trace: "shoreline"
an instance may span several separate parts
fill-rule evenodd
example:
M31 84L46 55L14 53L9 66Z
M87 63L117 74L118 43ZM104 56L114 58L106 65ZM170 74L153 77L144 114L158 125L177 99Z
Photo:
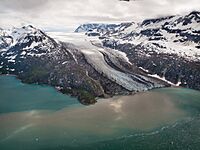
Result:
M122 94L110 95L107 97L98 97L94 96L91 98L87 97L87 93L88 94L92 94L88 92L85 94L86 96L82 96L84 95L81 90L77 89L66 89L60 86L53 86L49 84L37 83L29 83L22 81L24 80L20 78L16 75L12 74L0 74L0 76L8 76L15 77L18 81L19 79L21 83L33 85L48 86L53 88L58 92L72 97L77 98L78 101L82 104L87 106L88 105L92 105L98 102L99 100L104 99L114 98L118 98L122 96L132 96L138 94L143 93L157 89L168 88L184 88L186 87L178 86L172 86L174 85L162 87L157 87L143 91L131 92L128 94ZM192 88L188 88L186 89L190 89ZM191 90L195 90L197 89L193 89Z

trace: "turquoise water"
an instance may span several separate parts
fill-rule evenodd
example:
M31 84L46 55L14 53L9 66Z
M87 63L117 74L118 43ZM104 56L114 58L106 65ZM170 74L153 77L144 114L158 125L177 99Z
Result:
M57 110L68 106L74 104L79 104L79 103L76 98L73 98L69 96L62 94L58 92L53 88L48 86L32 85L22 83L13 76L0 76L0 113L14 112L38 109L50 109Z
M89 150L163 150L167 149L174 150L199 150L200 146L200 92L193 90L181 88L169 88L157 89L147 92L141 93L131 96L121 96L108 99L100 99L95 105L87 106L80 105L76 99L58 92L53 88L48 86L44 86L23 84L13 76L0 76L0 150Z

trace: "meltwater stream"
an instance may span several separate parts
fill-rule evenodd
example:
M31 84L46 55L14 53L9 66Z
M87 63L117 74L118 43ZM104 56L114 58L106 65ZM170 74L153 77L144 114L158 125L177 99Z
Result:
M0 76L0 150L7 150L75 150L95 150L120 150L124 149L128 150L171 149L198 149L200 145L200 128L199 126L200 120L199 116L200 112L200 92L193 90L181 88L168 88L158 89L130 96L121 96L108 99L99 99L95 105L87 106L80 105L76 99L58 92L51 87L45 86L23 84L13 76Z

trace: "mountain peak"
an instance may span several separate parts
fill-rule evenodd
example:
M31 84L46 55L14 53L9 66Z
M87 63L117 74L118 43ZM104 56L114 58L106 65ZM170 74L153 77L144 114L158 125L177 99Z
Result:
M115 24L111 24L97 23L86 23L88 24L83 24L78 27L75 31L76 32L84 32L93 31L95 29L103 31L104 29L104 31L110 29L112 29L120 25Z
M193 11L188 15L200 15L200 11Z
M26 25L21 28L25 29L37 29L31 25Z
M198 22L200 22L200 12L198 11L193 11L189 14L185 16L189 19L193 19L197 21Z
M32 32L40 31L40 30L31 25L27 25L22 27L21 28L21 29ZM18 29L20 29L19 27Z

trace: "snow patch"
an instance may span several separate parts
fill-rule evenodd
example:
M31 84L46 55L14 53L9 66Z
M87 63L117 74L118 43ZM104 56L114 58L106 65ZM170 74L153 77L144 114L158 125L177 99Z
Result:
M165 77L160 77L159 75L155 74L151 75L153 74L148 74L148 76L156 78L161 80L171 85L175 86L177 85L165 79Z

